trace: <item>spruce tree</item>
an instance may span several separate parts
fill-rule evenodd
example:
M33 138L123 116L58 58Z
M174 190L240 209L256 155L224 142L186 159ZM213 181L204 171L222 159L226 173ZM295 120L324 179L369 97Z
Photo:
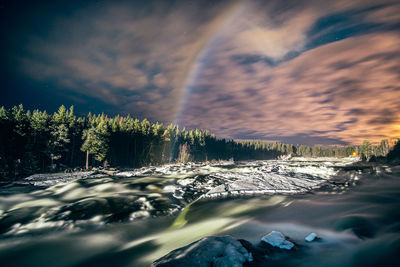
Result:
M101 162L105 159L108 151L109 145L108 147L109 142L108 141L109 133L107 125L105 121L101 121L97 126L93 126L90 128L83 131L83 137L84 142L81 148L82 151L86 152L86 170L89 166L89 156L93 154L95 161Z

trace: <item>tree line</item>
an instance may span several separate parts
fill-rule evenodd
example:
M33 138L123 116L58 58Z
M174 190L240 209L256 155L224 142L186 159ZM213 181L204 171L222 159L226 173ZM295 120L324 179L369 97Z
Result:
M0 177L14 178L40 172L57 171L76 168L87 168L95 166L130 168L174 162L229 160L271 159L288 154L309 157L344 157L351 156L354 152L359 153L368 158L375 156L385 156L389 151L389 143L383 140L379 146L373 146L368 142L359 147L344 147L328 148L320 146L310 146L285 144L277 142L272 144L265 141L252 140L248 141L238 141L223 139L219 139L208 131L196 129L192 130L181 129L176 125L171 124L166 126L160 123L151 123L146 119L140 120L132 118L130 115L109 117L104 114L95 115L90 113L85 117L77 117L72 106L68 109L64 106L60 107L56 113L49 114L45 111L33 110L35 111L24 110L23 106L19 105L8 109L0 107Z

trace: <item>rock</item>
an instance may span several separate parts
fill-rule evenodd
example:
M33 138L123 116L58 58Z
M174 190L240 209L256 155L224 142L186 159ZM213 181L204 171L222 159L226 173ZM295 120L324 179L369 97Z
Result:
M261 240L266 243L270 244L271 246L276 247L283 249L290 250L294 247L294 244L286 239L284 235L281 232L273 231L263 237L262 238Z
M138 198L135 202L135 203L139 204L141 209L144 210L153 210L154 208L151 204L146 198L147 197L142 197Z
M253 260L253 258L252 253L249 253L249 255L248 262L252 262Z
M242 239L237 240L241 243L244 248L248 251L249 255L248 261L244 263L244 266L267 266L268 262L267 261L268 256L266 252L262 249L258 248L260 247L254 246L249 241Z
M152 263L152 267L158 266L159 267L177 266L186 267L184 266L193 267L207 267L211 266L228 267L238 267L243 266L243 263L251 261L252 257L239 241L230 236L223 236L221 237L206 237L181 248L176 249L168 254Z
M306 238L305 236L305 240L308 242L311 242L315 240L317 238L317 234L315 233L310 233Z

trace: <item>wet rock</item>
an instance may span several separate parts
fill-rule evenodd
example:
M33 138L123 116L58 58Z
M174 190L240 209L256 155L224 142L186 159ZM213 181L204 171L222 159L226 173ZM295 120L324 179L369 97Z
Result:
M136 203L140 205L142 210L153 210L154 208L151 204L146 198L147 197L141 197L136 200Z
M243 266L244 263L252 260L252 257L239 241L230 236L223 236L221 237L206 237L181 248L175 250L152 263L152 267L159 266L157 267L179 266L183 267L187 266L192 267L204 267L215 266L238 267Z
M318 237L316 233L310 233L306 238L305 236L305 241L310 242L314 241L317 237Z
M108 217L107 222L123 222L129 220L130 220L130 215L131 213L140 209L143 209L143 206L135 200L135 197L131 196L127 196L129 197L111 197L107 198L108 204L110 205L111 215L106 216Z
M237 240L242 244L243 247L247 250L249 254L249 260L242 265L246 267L249 266L268 266L268 262L267 258L271 255L272 252L263 248L263 246L253 246L249 241L242 239Z
M62 219L75 220L82 220L89 219L97 215L112 213L109 204L106 199L102 198L86 198L74 203L70 205L67 205L61 208L59 214L65 214L68 216ZM69 214L64 212L69 211Z
M263 237L262 238L261 240L266 243L271 245L271 246L280 248L281 249L291 250L294 246L294 244L286 239L284 235L281 232L273 231Z
M169 214L168 210L171 208L171 204L172 204L170 199L163 197L155 199L154 199L150 201L151 205L155 208L153 209L156 210L156 215L165 215Z

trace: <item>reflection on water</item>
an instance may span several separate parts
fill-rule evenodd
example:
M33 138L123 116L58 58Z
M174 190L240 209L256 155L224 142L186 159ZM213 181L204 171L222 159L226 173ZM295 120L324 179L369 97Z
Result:
M172 250L209 235L228 234L257 243L263 235L273 230L282 232L298 244L300 250L289 256L271 261L271 265L292 266L366 266L382 264L393 266L399 261L396 253L400 250L400 167L382 167L372 169L340 168L350 162L334 161L278 161L256 162L208 166L204 164L174 165L167 167L141 169L123 173L119 176L89 175L77 180L68 180L63 184L53 185L49 182L33 185L31 179L30 184L13 184L1 188L0 213L0 261L8 266L148 266L151 262ZM291 194L256 194L259 190L248 190L251 194L238 196L228 193L216 199L203 198L194 201L220 185L228 191L247 175L252 186L275 186L272 181L282 188L291 188ZM306 243L303 238L312 232L316 232L321 238L320 242ZM299 178L310 182L309 190L304 190L304 183L298 183ZM281 182L275 178L279 176L286 180Z

